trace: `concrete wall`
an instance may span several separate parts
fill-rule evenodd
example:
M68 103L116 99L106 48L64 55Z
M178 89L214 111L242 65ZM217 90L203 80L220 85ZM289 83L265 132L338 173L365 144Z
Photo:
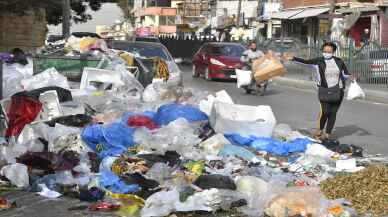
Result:
M221 16L225 14L224 13L223 9L226 8L227 10L227 14L228 16L232 16L233 14L237 15L238 11L238 1L218 1L217 4L217 16ZM245 18L250 18L257 17L257 13L258 3L257 1L243 1L241 7L241 13L243 13L245 14Z
M25 15L21 16L17 14L8 13L4 13L4 12L0 14L0 50L5 51L18 47L23 49L32 51L36 48L43 46L46 38L47 28L47 24L44 9L37 9L33 11L27 11Z

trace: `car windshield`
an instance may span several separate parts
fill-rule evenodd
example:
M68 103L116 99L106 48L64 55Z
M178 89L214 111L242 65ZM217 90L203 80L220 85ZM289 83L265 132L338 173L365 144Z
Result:
M245 49L243 46L239 45L219 45L217 46L212 46L210 50L210 54L215 55L223 56L238 57L242 56L242 55L245 50Z
M113 49L124 50L128 52L132 53L142 58L147 58L160 57L165 60L168 61L172 61L171 57L168 52L165 48L159 45L155 44L147 44L127 43L114 43L112 47Z

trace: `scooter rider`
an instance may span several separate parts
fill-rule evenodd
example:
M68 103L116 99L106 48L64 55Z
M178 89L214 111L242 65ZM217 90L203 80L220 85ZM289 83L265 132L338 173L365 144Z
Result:
M254 60L260 58L264 56L264 53L256 48L258 47L257 46L255 41L251 41L249 44L249 49L245 51L244 52L240 59L245 65L244 69L249 70L251 70L252 64Z

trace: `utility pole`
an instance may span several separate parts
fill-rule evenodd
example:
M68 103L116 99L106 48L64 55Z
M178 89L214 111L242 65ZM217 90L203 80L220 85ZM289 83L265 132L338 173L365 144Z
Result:
M63 14L62 29L62 33L63 37L68 38L70 35L70 20L71 16L70 0L62 0L62 10Z
M237 27L240 27L241 19L241 10L242 0L239 0L238 2L237 17Z

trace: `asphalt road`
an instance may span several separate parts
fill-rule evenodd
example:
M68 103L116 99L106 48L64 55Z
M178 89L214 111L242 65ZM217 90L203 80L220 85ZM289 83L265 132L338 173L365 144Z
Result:
M274 113L278 123L284 123L288 124L294 129L312 132L317 126L317 120L319 113L319 105L316 93L312 86L311 90L303 90L281 86L271 83L265 96L252 95L248 95L242 90L237 88L235 82L215 81L206 81L202 78L191 78L191 66L186 65L180 67L184 73L184 83L186 86L214 93L221 90L226 90L232 98L236 104L255 105L270 105ZM388 105L379 104L362 101L346 101L345 99L338 113L336 127L333 133L334 138L337 138L341 143L358 145L364 148L367 154L380 154L388 156Z
M184 73L184 80L185 86L213 93L222 90L226 90L231 96L235 103L250 105L271 105L278 122L288 124L295 129L302 130L312 131L317 124L316 120L319 110L316 94L313 90L309 91L289 88L270 84L268 92L265 96L246 95L242 90L236 88L235 82L208 82L201 78L192 79L191 74L191 66L181 66ZM358 145L364 147L371 154L382 154L388 156L388 106L366 102L353 102L345 101L339 113L336 129L334 133L342 143L348 143ZM94 212L90 212L86 210L68 210L88 204L68 197L64 197L53 200L46 199L35 194L26 192L0 192L0 196L17 203L19 208L4 211L0 211L0 217L65 217L74 216L85 217L116 216L112 213Z

